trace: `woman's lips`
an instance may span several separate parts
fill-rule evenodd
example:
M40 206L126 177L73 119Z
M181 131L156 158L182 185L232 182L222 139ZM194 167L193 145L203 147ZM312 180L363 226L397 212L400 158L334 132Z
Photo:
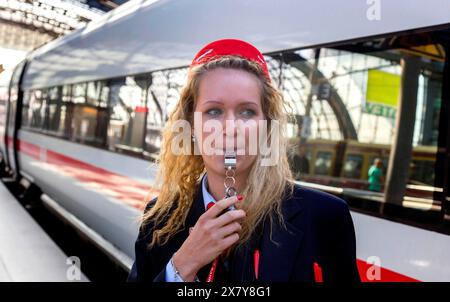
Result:
M227 148L223 149L215 149L216 153L217 154L221 154L221 155L225 154L225 152L229 151L233 151L237 153L237 155L245 154L245 149L241 148L237 149L239 148L226 149Z

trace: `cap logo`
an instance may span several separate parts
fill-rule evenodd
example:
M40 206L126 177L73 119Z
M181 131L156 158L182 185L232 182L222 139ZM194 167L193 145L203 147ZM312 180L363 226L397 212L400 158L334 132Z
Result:
M203 57L207 55L213 51L213 49L210 49L208 50L203 54L196 59L195 62L199 62Z

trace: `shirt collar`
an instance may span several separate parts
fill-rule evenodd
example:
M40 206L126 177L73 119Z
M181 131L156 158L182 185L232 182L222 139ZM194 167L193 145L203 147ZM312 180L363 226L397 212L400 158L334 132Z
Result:
M208 189L207 178L207 174L205 173L202 179L202 192L205 209L206 209L208 204L211 202L216 202L213 196L209 193Z

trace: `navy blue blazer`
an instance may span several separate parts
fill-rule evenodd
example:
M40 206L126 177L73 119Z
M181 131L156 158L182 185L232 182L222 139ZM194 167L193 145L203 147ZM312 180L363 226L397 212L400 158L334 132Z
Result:
M330 194L300 186L296 184L292 195L285 194L282 203L282 211L285 221L286 229L274 222L271 239L270 234L269 218L261 227L261 235L250 240L247 245L235 251L230 258L229 281L255 281L253 254L254 249L258 246L260 253L259 276L258 281L267 282L303 281L314 282L314 262L318 263L321 268L324 282L360 282L356 261L355 233L352 219L347 204L341 199ZM199 182L193 204L187 217L185 228L174 236L164 245L148 248L148 244L151 240L153 226L149 224L145 227L141 227L135 245L135 260L128 278L129 282L138 281L165 281L165 267L172 256L181 246L187 237L189 228L194 226L199 217L205 212L201 186ZM206 265L198 273L200 279L207 275L210 266ZM155 204L156 198L147 204L146 211Z

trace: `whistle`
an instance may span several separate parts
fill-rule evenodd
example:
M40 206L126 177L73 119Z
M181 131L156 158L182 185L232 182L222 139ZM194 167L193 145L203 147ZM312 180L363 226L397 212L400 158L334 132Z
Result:
M225 198L226 198L237 195L237 193L235 187L234 188L235 180L234 175L236 167L237 159L237 155L235 151L225 151L224 158L224 162L225 174L226 176L224 181L225 191ZM231 205L228 209L229 210L236 210L235 206ZM230 186L229 181L232 181L231 185Z
M232 151L226 151L224 157L224 162L225 170L231 169L235 169L236 167L236 152Z

